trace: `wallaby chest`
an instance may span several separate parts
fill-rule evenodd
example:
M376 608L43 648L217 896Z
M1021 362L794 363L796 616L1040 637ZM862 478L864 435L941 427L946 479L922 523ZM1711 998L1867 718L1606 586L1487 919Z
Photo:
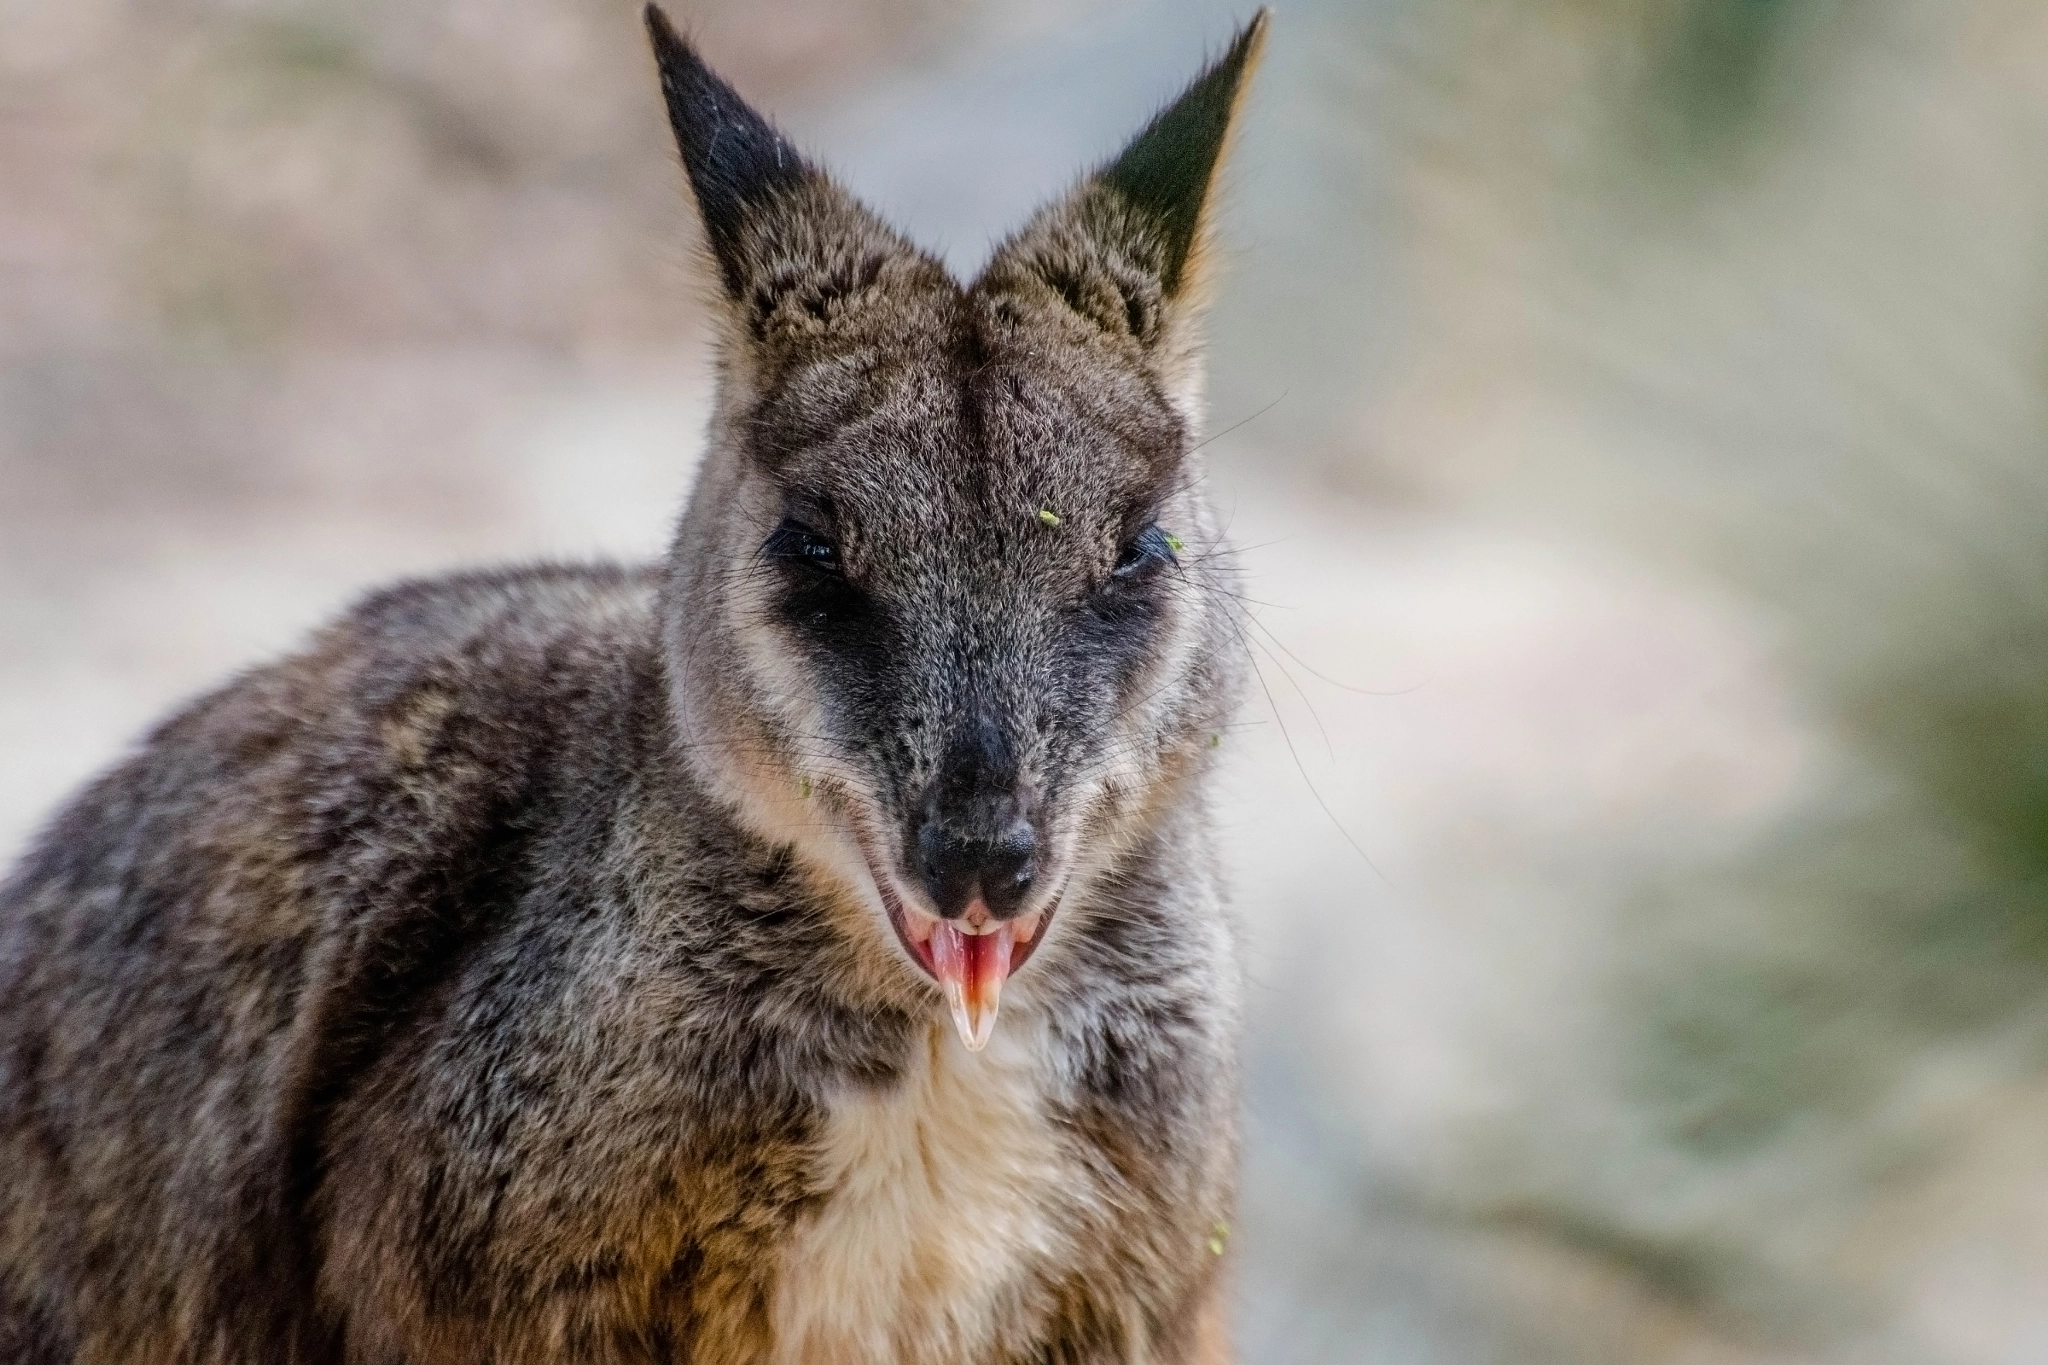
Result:
M992 1358L999 1343L1029 1329L1031 1285L1066 1259L1075 1203L1092 1199L1085 1164L1055 1123L1057 1069L1044 1027L1028 1017L1007 1021L985 1053L969 1054L945 1026L936 1024L900 1080L888 1087L844 1093L834 1100L819 1143L815 1177L823 1198L790 1239L779 1268L772 1308L776 1365L918 1365Z

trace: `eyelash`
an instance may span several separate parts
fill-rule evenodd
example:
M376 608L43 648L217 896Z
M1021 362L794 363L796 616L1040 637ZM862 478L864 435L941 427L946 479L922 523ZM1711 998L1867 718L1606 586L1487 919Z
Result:
M793 519L785 518L763 543L762 552L766 557L804 566L818 572L838 574L842 570L837 547L830 538ZM1140 532L1122 547L1112 572L1115 577L1128 578L1155 564L1177 564L1177 541L1156 524Z
M768 537L762 548L763 556L800 565L824 573L840 573L841 565L837 547L830 538L792 519L785 518Z
M1122 578L1129 577L1155 564L1177 564L1176 543L1173 537L1156 524L1142 531L1123 546L1113 570L1113 575Z

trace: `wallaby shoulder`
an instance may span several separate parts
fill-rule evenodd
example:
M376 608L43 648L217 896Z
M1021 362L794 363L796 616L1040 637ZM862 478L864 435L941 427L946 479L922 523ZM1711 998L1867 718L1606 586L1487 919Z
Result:
M631 693L647 690L655 672L652 573L609 567L543 567L402 583L373 593L283 660L252 670L175 714L50 822L3 893L0 933L32 933L60 905L81 937L64 957L85 966L95 941L125 919L124 933L148 938L205 923L219 933L239 916L267 914L278 931L280 907L358 889L396 890L392 877L452 874L466 844L449 836L509 816L549 773L614 749L612 732L632 719ZM122 955L109 953L97 966L118 971Z
M543 567L406 583L374 593L287 658L251 671L173 715L51 822L0 892L0 1162L12 1174L0 1187L0 1302L10 1281L66 1309L38 1313L41 1336L67 1340L82 1322L172 1322L178 1314L265 1317L261 1303L301 1301L310 1258L295 1229L277 1224L312 1192L325 1113L407 1018L405 1008L472 948L489 913L507 900L543 806L614 785L626 734L660 708L651 574L630 569ZM98 1342L114 1358L183 1358L165 1341ZM303 1351L282 1311L249 1335Z

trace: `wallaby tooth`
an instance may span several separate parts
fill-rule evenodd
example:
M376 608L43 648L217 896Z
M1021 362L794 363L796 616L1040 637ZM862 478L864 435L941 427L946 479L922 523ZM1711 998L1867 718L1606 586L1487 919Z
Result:
M1008 976L1012 959L1013 941L1007 934L983 935L969 952L969 974L967 996L969 1034L962 1039L970 1051L982 1051L991 1037L997 1018L1001 990Z

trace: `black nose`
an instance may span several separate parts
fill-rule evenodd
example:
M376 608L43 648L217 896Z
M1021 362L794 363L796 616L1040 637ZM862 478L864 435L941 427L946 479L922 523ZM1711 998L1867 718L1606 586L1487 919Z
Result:
M993 835L982 835L947 824L936 811L928 811L916 834L916 870L940 915L947 918L961 917L978 894L995 918L1015 917L1030 890L1035 876L1036 836L1029 822L1019 816Z

